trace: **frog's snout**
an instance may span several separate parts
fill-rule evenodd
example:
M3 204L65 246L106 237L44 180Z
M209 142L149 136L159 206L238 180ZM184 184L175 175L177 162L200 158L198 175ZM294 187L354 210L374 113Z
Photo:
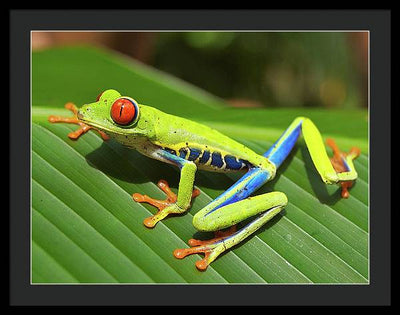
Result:
M88 117L89 112L90 114L91 108L87 106L83 106L78 110L77 114L77 118L81 120L85 119L85 115L87 119Z
M78 110L77 114L77 118L81 120L82 118L83 120L83 115L81 111L82 110Z
M80 120L91 120L96 113L93 110L92 104L85 104L79 108L77 114L77 118Z

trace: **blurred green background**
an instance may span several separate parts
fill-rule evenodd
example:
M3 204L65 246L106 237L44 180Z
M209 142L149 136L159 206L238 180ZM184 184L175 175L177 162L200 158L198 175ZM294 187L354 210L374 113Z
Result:
M292 107L313 107L343 109L368 108L368 32L362 32L32 32L32 49L38 50L50 47L80 44L102 46L122 53L170 74L220 97L235 107L265 107L269 108Z

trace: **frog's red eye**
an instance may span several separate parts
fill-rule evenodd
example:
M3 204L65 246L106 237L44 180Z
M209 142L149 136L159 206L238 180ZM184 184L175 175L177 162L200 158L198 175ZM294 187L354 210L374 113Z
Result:
M97 103L99 101L101 96L102 96L103 92L101 93L97 96L96 101Z
M129 98L120 98L115 101L111 107L111 116L114 122L120 125L128 125L135 121L138 116L138 106L135 101Z

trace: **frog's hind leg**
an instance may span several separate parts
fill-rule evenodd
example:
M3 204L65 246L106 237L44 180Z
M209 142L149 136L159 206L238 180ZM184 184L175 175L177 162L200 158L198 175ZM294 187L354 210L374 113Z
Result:
M198 229L208 230L221 229L225 228L230 225L238 223L252 216L258 215L256 218L239 230L232 229L228 235L209 241L190 240L189 245L194 246L190 248L176 249L173 256L180 259L192 254L205 254L204 258L196 262L196 267L200 270L204 270L221 254L230 248L238 244L251 235L278 213L287 205L287 197L282 192L271 192L242 200L222 207L205 217L198 217L200 222L194 223Z
M196 228L201 231L214 231L217 235L213 239L204 241L200 240L190 239L189 244L192 248L177 249L173 252L175 257L181 259L189 255L197 253L204 254L205 258L195 263L198 269L203 270L223 252L229 248L237 244L256 230L282 209L277 209L273 206L269 207L267 202L276 201L277 193L273 193L259 196L246 198L271 178L271 174L266 170L258 168L252 168L238 181L222 194L197 213L193 219L193 223ZM236 224L249 217L264 211L267 211L239 231L236 230ZM287 200L283 193L280 198L282 204L286 204ZM229 227L232 227L227 231L220 231Z

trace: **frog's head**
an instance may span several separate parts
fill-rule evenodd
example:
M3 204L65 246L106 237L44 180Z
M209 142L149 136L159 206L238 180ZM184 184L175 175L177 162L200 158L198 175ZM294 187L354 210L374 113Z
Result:
M77 115L78 119L86 124L104 132L113 137L117 137L129 135L143 135L143 130L137 126L141 116L141 110L139 104L133 99L129 97L123 96L116 90L109 89L100 94L97 98L96 102L83 105L79 110Z

